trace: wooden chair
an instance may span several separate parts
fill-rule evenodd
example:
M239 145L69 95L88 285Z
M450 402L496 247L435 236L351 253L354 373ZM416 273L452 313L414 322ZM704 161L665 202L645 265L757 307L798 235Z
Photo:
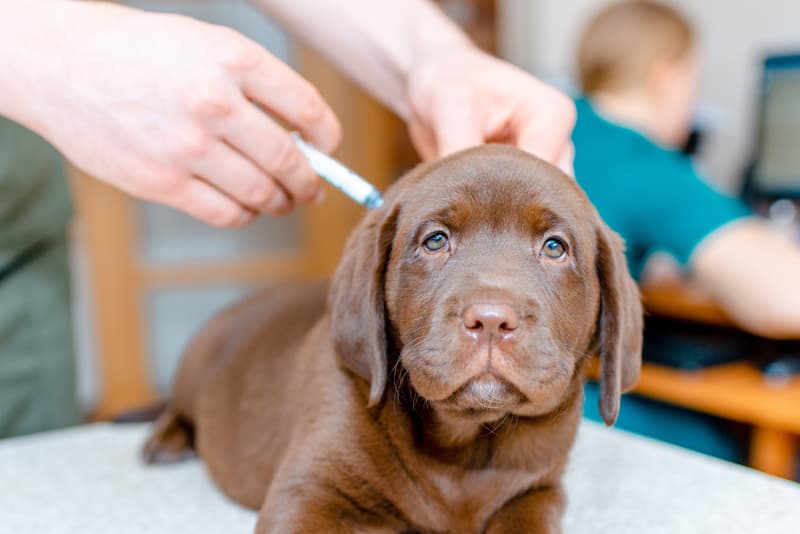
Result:
M635 391L644 396L749 425L751 429L749 464L756 469L778 476L791 479L797 476L797 463L800 452L800 375L780 384L769 380L755 367L746 363L736 362L694 371L681 370L650 363L644 363L640 380ZM732 321L719 306L699 289L677 282L648 289L643 292L644 302L650 314L716 325L735 327Z

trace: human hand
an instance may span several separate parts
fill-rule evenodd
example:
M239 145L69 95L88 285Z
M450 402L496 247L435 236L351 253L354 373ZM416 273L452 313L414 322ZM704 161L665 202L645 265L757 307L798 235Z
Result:
M339 144L340 123L313 86L263 48L234 31L176 15L153 14L119 6L79 2L58 2L48 3L44 23L19 39L29 38L26 61L34 66L22 83L25 98L35 102L35 110L18 120L46 138L77 166L92 175L138 197L170 205L216 226L233 226L247 223L260 212L276 215L290 211L294 201L321 202L324 189L283 128L258 106L289 125L322 150L330 152Z
M411 138L423 158L428 159L444 156L462 149L488 142L508 143L535 154L572 175L573 150L570 138L575 119L575 109L571 100L562 93L518 68L469 46L459 46L428 55L410 71L408 79L408 96L411 112L408 122Z

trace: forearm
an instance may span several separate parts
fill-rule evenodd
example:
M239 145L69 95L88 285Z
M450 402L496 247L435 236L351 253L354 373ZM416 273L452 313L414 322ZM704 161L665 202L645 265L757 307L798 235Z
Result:
M440 10L427 0L346 0L339 2L323 0L251 0L268 14L346 73L364 88L403 118L408 119L411 112L407 94L407 82L410 71L424 56L452 48L472 47L471 41Z
M0 64L3 68L3 74L0 78L0 114L39 132L43 125L37 114L36 102L42 97L42 86L49 74L59 63L56 55L59 48L56 42L59 33L72 26L70 20L64 20L61 29L54 22L52 10L56 9L61 10L67 2L49 2L32 0L0 1Z
M692 259L692 271L694 276L711 295L740 326L759 335L775 338L800 338L800 247L784 236L772 230L767 223L756 219L735 223L712 234L699 246Z

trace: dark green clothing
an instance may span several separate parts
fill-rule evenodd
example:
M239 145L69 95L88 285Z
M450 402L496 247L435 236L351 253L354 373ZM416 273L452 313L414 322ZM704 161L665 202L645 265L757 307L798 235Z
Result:
M44 241L47 245L40 254L18 271L0 282L0 438L70 425L78 422L78 412L75 397L74 362L70 315L70 295L66 232L71 210L63 163L57 152L38 136L5 119L0 118L0 269L33 244Z
M579 98L576 102L578 116L572 139L576 148L575 163L576 178L608 225L626 240L628 265L632 275L638 280L649 255L656 251L666 251L683 266L687 265L694 249L704 238L720 227L736 219L750 215L750 211L739 201L715 190L699 177L689 158L680 152L663 148L636 131L607 121L596 112L588 100Z
M575 148L575 177L607 224L626 240L628 265L632 275L638 279L650 254L656 251L668 251L683 267L688 264L693 250L708 235L725 224L750 215L750 211L740 202L715 190L700 178L688 157L679 152L663 148L636 131L610 122L600 116L587 99L577 99L576 104L578 115L572 138ZM623 396L617 427L732 461L744 461L744 448L740 439L732 434L726 422L695 412L634 395ZM587 384L584 408L585 417L601 421L598 407L599 393L596 384Z

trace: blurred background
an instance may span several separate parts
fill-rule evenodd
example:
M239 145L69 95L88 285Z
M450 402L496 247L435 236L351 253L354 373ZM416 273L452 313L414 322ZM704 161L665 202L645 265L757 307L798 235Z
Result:
M323 207L299 211L284 219L262 219L243 230L215 230L172 210L132 199L73 170L70 179L77 214L72 233L71 259L73 275L75 336L81 411L89 418L108 418L166 397L182 350L189 337L217 310L255 288L289 279L326 277L333 271L350 228L361 217L362 209L333 190ZM744 194L767 215L778 197L766 194L759 198L759 183L747 171L754 158L763 124L765 57L800 52L800 3L790 0L751 1L743 0L665 1L678 9L693 23L701 42L703 69L695 129L702 141L695 152L696 163L718 188L738 197ZM796 452L800 430L800 382L793 371L776 380L765 380L763 368L724 356L713 364L670 365L663 361L647 363L638 394L688 408L739 424L750 448L745 461L758 468L790 479L797 476ZM132 1L124 3L144 9L177 12L232 27L260 43L316 84L342 120L345 138L337 157L382 188L418 161L401 122L311 52L298 45L245 1L197 0L177 1ZM437 3L482 46L574 95L577 88L574 61L578 37L590 17L609 2L602 0L444 0ZM700 337L665 341L682 350L692 342L718 355L726 349L714 344L715 328L731 329L729 322L715 304L683 288L671 288L645 295L651 313L699 324ZM800 92L790 90L786 99L800 107ZM738 338L722 333L723 343Z

